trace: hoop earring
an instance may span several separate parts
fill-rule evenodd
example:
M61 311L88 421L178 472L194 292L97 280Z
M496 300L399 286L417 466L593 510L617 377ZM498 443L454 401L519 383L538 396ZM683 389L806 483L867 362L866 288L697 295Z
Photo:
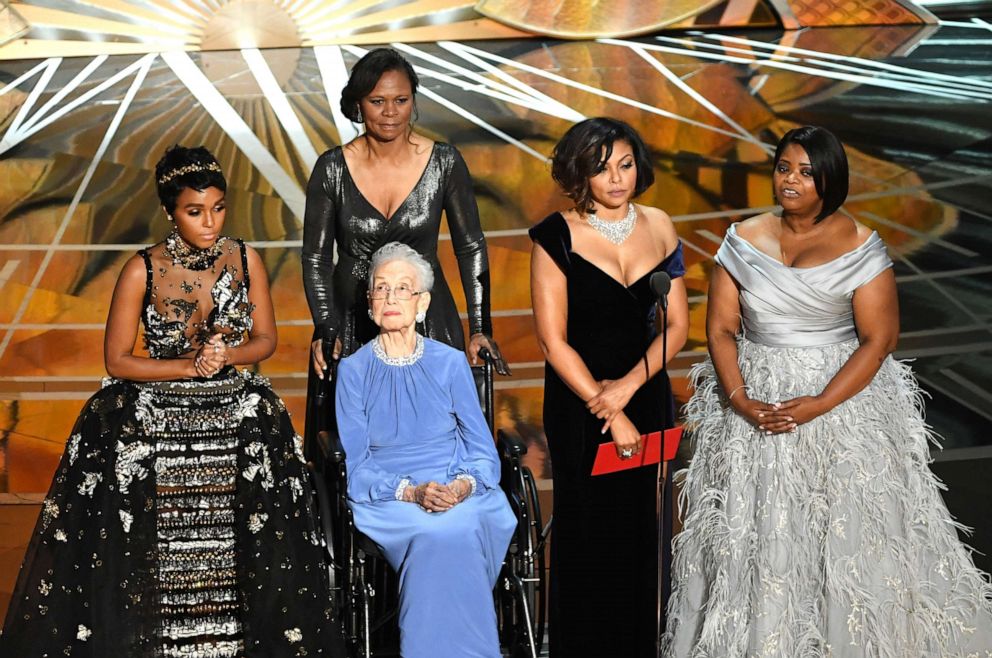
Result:
M417 323L422 323L425 321L426 317L426 313L424 312L418 312L415 318Z

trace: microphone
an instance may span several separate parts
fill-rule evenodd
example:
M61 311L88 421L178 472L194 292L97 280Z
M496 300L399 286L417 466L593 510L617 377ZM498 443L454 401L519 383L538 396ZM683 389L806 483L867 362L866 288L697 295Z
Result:
M649 285L652 292L659 300L663 309L667 309L667 295L671 288L671 277L665 272L655 272L650 276Z
M665 547L670 540L671 522L671 507L666 505L666 499L671 490L670 479L667 474L667 464L662 460L658 471L657 492L657 511L659 516L658 531L658 562L659 566L658 577L658 625L659 631L663 628L664 612L670 592L670 587L666 580L666 574L670 573L670 561ZM667 296L671 289L672 281L668 273L661 271L651 274L649 281L650 290L657 300L661 313L661 334L663 359L667 355ZM668 427L667 419L669 412L667 401L662 401L662 415L661 450L663 456L665 451L665 431ZM661 373L664 385L667 390L670 386L667 376L667 363L663 360Z

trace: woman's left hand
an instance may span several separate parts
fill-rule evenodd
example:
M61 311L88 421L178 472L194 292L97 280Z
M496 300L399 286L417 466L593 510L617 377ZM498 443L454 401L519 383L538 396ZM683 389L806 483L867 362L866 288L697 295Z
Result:
M602 388L599 393L587 401L586 406L596 417L606 421L602 429L604 433L608 430L616 415L624 410L632 397L639 387L627 377L616 380L605 380L598 382Z
M786 401L780 402L775 412L779 415L786 415L791 417L792 421L798 425L804 424L829 411L823 402L819 397L811 396L803 396Z
M457 497L457 503L463 502L468 497L471 492L471 483L463 478L456 478L447 484L448 489Z
M484 348L490 351L496 372L503 376L511 376L511 372L495 340L483 333L475 333L470 338L468 350L472 365L478 365L479 361L479 352Z

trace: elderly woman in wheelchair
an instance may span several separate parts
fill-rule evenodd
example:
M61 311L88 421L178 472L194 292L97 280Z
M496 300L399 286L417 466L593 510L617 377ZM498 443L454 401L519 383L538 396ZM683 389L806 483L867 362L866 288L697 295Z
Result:
M415 328L429 306L433 273L430 265L409 246L390 242L373 255L369 285L370 315L381 331L378 337L339 363L336 393L338 431L347 457L347 493L357 528L375 541L400 577L400 643L403 658L446 656L499 658L500 653L492 591L517 522L499 485L500 466L490 430L481 411L474 381L464 353L418 334Z

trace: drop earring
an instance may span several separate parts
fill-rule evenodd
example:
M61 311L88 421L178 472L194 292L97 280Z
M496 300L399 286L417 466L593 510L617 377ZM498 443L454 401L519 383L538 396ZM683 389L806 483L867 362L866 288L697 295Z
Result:
M425 321L426 317L426 313L422 311L417 313L415 318L417 323L422 323Z
M374 319L373 312L371 308L369 308L367 312L368 312L368 315L369 319Z

